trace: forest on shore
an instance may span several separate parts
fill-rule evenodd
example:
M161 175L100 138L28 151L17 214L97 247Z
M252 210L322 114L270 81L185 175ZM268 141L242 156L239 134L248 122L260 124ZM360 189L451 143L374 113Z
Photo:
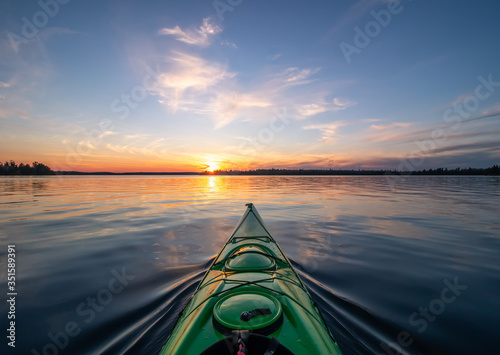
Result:
M203 172L207 175L389 175L387 174L396 175L500 175L500 168L497 164L488 168L459 168L451 169L445 168L427 169L416 171L379 170L347 169L275 169L237 170L219 170L212 172Z
M51 168L44 164L35 161L31 165L22 163L18 165L12 160L9 162L6 161L5 163L0 162L0 175L54 175L56 174Z
M269 169L241 170L218 170L211 172L206 171L202 172L134 172L124 173L102 172L55 171L53 171L49 166L35 161L31 165L22 163L18 165L12 159L10 162L0 163L0 175L103 175L500 175L500 165L494 165L488 168L460 168L450 169L446 168L428 169L417 171L379 170L329 169L277 169L273 168Z

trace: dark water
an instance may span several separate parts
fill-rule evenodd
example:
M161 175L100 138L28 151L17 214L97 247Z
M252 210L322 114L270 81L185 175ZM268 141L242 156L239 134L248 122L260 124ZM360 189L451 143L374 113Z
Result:
M500 180L495 177L409 177L393 186L383 177L122 177L0 178L0 249L2 354L156 354L165 342L179 313L242 214L246 201L254 203L281 247L293 262L320 308L344 354L500 354ZM7 346L7 244L16 244L16 349Z

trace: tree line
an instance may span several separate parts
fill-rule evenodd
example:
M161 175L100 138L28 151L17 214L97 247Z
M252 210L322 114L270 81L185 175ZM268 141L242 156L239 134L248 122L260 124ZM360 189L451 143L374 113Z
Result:
M235 170L218 170L213 172L193 173L176 173L174 174L234 175L385 175L389 174L394 175L500 175L500 168L498 164L488 168L460 168L450 169L446 168L428 169L417 171L378 170L332 169L275 169ZM49 166L35 161L31 165L22 163L18 165L12 159L10 162L0 163L0 175L55 175L56 173ZM99 174L122 175L129 175L144 174L153 175L172 174L174 173L108 173L104 172L98 173L86 173L74 171L69 172L59 171L56 174L71 175L86 175Z
M213 172L205 172L202 174L211 175L385 175L389 174L394 175L500 175L500 169L499 165L495 165L488 168L462 168L450 169L446 168L428 169L417 171L378 170L332 169L275 169L235 170L217 170Z
M0 162L0 175L54 175L55 173L51 168L44 164L35 161L31 164L33 165L27 164L22 163L18 165L12 160L9 162L6 161L5 163Z

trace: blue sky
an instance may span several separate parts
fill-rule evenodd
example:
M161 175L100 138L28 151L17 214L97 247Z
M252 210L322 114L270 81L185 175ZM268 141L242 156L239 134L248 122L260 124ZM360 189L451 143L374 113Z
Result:
M349 168L414 170L441 167L485 167L500 163L500 87L499 4L494 1L401 1L371 0L349 1L251 1L247 0L193 1L112 1L45 0L36 1L3 1L0 7L0 158L21 162L42 161L57 170L110 171L200 171L205 169L290 168Z

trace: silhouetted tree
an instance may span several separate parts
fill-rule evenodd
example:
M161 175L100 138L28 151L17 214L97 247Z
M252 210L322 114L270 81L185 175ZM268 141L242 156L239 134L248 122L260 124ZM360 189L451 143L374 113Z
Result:
M495 165L491 167L487 169L486 168L488 176L489 175L500 175L500 169L499 165Z
M22 163L18 166L12 159L10 162L5 162L4 164L0 163L0 175L53 175L56 173L50 169L47 165L37 162L33 162L31 167L28 163L26 165Z

